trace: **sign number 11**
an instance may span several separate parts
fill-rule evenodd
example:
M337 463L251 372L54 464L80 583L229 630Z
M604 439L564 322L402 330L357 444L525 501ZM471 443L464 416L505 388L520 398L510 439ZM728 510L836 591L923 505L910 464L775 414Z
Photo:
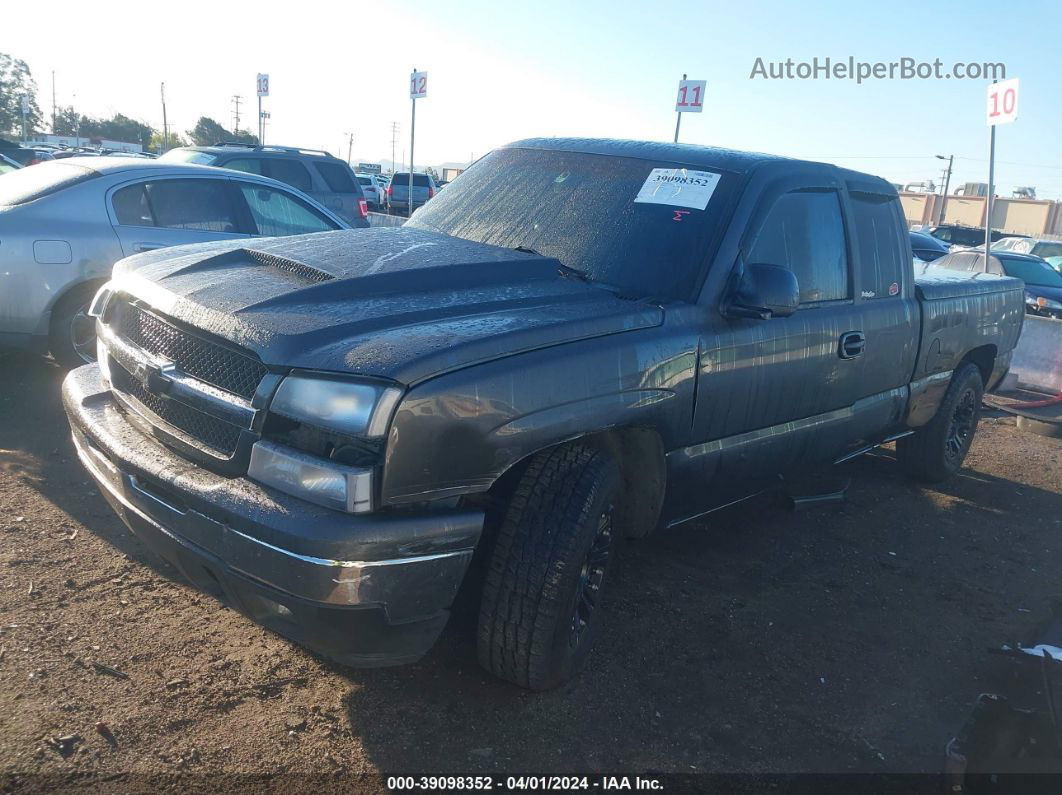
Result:
M706 87L706 81L700 80L683 80L679 82L675 111L680 112L703 112L703 99Z

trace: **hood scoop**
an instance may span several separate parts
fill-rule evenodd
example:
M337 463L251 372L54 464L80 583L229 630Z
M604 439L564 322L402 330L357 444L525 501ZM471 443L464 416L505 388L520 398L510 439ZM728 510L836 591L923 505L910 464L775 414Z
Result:
M245 249L242 251L260 264L293 275L310 282L319 283L335 280L335 276L324 271L293 260L260 251Z

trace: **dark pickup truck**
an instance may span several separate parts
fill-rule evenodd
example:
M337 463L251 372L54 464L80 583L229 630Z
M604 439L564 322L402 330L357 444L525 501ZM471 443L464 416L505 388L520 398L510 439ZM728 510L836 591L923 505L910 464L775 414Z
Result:
M828 165L694 146L590 140L528 140L489 153L401 227L177 247L123 259L91 306L99 329L99 362L70 372L63 393L79 456L125 523L199 587L281 634L345 664L378 665L414 661L435 642L461 584L479 599L478 658L497 676L536 690L557 685L577 670L590 648L610 559L619 540L691 520L814 467L825 467L896 439L899 464L925 482L946 478L961 466L978 422L982 392L1004 376L1024 318L1022 282L1004 276L931 270L914 279L910 244L896 192L882 179Z

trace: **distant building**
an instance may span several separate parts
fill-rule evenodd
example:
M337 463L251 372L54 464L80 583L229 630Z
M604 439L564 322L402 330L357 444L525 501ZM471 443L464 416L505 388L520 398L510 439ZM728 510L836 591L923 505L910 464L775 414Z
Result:
M47 144L55 146L70 148L76 148L87 147L122 152L138 153L143 151L142 145L138 143L111 140L87 136L76 137L72 136L63 136L48 134L35 134L28 139L28 144Z
M465 170L464 168L450 167L441 167L440 172L440 179L444 182L448 182L453 180Z

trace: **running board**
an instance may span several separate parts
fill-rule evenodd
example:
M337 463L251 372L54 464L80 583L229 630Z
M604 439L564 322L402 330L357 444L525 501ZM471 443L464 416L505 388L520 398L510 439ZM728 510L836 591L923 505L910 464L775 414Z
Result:
M837 465L861 456L885 444L913 434L914 430L908 430L903 432L889 436L878 443L872 444L856 450L841 457L834 461L832 465Z

